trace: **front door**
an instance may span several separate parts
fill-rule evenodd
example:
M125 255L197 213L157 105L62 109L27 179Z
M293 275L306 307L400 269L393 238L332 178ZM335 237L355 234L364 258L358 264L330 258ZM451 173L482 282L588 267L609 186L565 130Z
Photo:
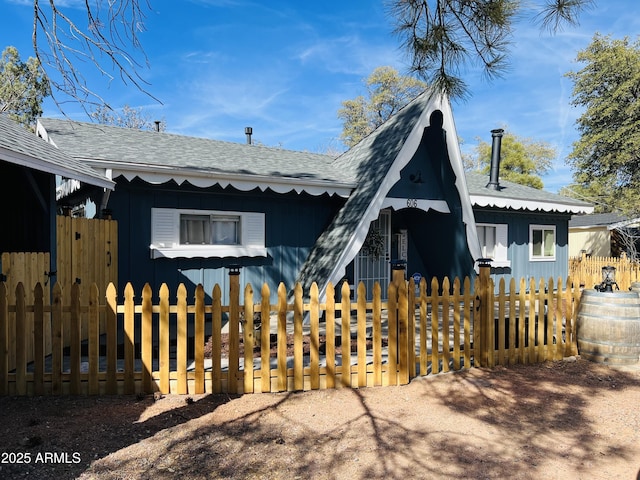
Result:
M368 235L363 246L359 252L355 260L355 283L356 289L360 282L364 282L367 292L368 299L372 299L373 287L375 282L379 282L381 287L383 299L386 299L388 286L390 282L391 225L391 211L387 209L380 211L379 218L371 223Z

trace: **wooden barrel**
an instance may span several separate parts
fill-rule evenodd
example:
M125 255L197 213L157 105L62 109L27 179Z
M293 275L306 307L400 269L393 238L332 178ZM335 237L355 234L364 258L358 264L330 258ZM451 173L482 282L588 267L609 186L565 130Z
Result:
M636 292L601 292L594 290L583 290L577 317L577 339L579 352L582 357L595 362L614 365L629 365L640 363L640 295Z

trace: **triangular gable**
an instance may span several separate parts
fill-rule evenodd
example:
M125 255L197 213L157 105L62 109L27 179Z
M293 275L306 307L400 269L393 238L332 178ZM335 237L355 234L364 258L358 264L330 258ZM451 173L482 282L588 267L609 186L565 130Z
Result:
M411 159L420 145L425 127L429 127L429 120L433 111L440 110L443 114L443 128L446 132L446 143L452 168L456 178L455 182L462 204L462 217L465 224L469 250L474 260L481 257L472 208L466 184L457 134L449 101L446 96L426 91L355 146L336 160L336 167L347 171L360 180L350 197L329 226L318 239L301 270L298 278L306 292L312 282L317 282L322 297L329 282L336 284L341 280L347 266L357 254L364 242L371 222L378 217L380 209L384 207L387 195L399 179L401 170Z

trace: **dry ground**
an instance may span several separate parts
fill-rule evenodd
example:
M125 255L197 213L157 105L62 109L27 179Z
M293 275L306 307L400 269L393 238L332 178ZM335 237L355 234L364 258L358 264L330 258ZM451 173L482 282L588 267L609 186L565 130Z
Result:
M615 369L578 359L528 366L471 370L416 379L408 386L334 390L283 394L260 394L231 397L226 395L147 397L0 398L0 478L61 479L201 479L208 478L255 479L538 479L638 479L640 471L640 371Z

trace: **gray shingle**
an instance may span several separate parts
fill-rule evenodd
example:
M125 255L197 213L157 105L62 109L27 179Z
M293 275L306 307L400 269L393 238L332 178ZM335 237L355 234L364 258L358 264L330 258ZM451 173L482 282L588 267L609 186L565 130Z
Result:
M302 179L333 183L350 183L355 180L351 177L345 177L345 173L332 163L334 159L327 155L289 150L185 136L168 133L124 128L49 118L42 118L40 122L60 149L72 156L93 161L125 165L163 168L183 171L191 169L215 175L216 173L263 176L279 178Z
M621 214L615 213L603 213L599 214L579 215L573 215L569 223L569 227L589 227L608 226L627 220L628 218Z
M465 172L466 180L470 195L483 196L527 201L560 204L569 206L586 207L590 206L589 203L563 196L543 190L537 189L507 181L501 179L499 183L501 188L498 191L486 188L489 179L488 175L484 175L476 172Z
M85 163L77 160L57 149L4 114L0 114L0 147L19 155L26 165L38 170L79 180L89 184L112 189L114 183ZM18 162L18 157L13 159Z

